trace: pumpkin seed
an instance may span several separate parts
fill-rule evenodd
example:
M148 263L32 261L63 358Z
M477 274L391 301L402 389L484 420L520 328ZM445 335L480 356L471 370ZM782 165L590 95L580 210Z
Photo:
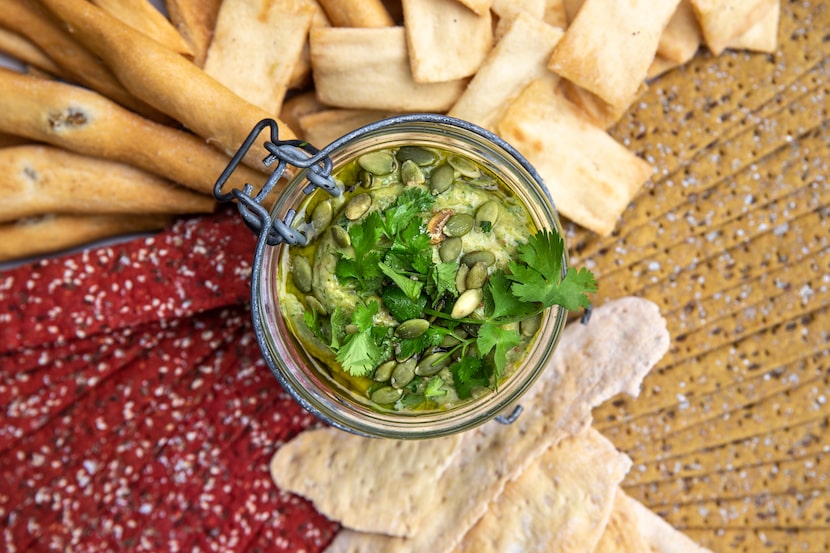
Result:
M439 255L442 262L449 262L455 260L459 255L462 249L462 240L458 237L451 237L444 240L439 249Z
M449 358L446 352L438 352L427 355L416 366L414 373L419 376L432 376L438 373L448 364Z
M339 246L343 248L348 248L351 244L351 240L350 236L347 231L343 228L339 226L332 226L331 229L332 237Z
M318 232L320 232L331 224L333 214L333 210L330 202L326 201L322 201L316 205L312 213L311 219L313 228Z
M401 389L397 389L391 386L384 386L372 392L370 398L374 403L381 404L393 404L403 395L403 391Z
M408 384L415 378L416 358L413 357L402 363L398 363L393 370L390 379L390 384L395 388L402 388Z
M443 164L433 170L430 175L430 190L435 194L439 194L444 192L450 188L455 178L455 171L451 165Z
M466 158L454 155L450 155L447 160L450 165L463 176L470 178L474 178L479 177L481 173L478 167L471 161Z
M410 319L401 323L395 330L395 334L402 339L411 339L416 338L424 334L428 330L430 323L425 319L415 318L417 319Z
M406 186L410 186L425 183L425 177L419 166L414 162L410 160L403 161L401 168L401 179Z
M496 259L494 254L492 252L485 250L474 250L462 255L461 262L471 267L477 263L483 263L488 267L493 265Z
M488 273L486 264L482 262L478 262L471 267L466 277L465 284L467 289L473 289L482 288L487 279Z
M396 161L394 156L388 151L377 151L364 154L358 158L358 164L367 171L376 175L385 175L390 173L396 168Z
M455 237L459 237L468 233L473 227L474 223L474 219L471 215L464 213L458 213L451 216L446 222L443 228L443 231L446 236Z
M447 334L443 336L442 340L439 345L443 348L450 348L461 343L460 340L451 334Z
M521 334L528 337L533 336L537 332L541 325L541 314L537 314L521 321L520 324L520 330Z
M469 266L465 264L461 264L458 268L456 273L455 280L456 289L460 294L466 291L466 278L469 271Z
M377 382L387 382L391 377L393 369L396 367L397 363L395 360L391 360L381 364L375 371L373 376L373 380Z
M416 146L402 146L395 155L397 159L402 162L410 160L420 166L427 166L432 164L437 159L437 155L435 153L428 149Z
M475 221L477 227L481 228L483 222L484 223L489 222L491 227L497 222L499 214L499 204L495 201L491 200L484 203L476 210Z
M364 215L368 210L372 202L371 196L366 193L360 193L351 198L344 208L344 215L351 221L355 221Z
M299 256L293 256L293 268L292 275L293 281L296 286L301 292L306 293L311 292L312 282L312 269L310 263L305 257Z
M473 289L468 289L463 292L456 301L451 312L451 317L456 319L463 318L473 313L482 301L483 295L481 288L477 288Z
M357 334L360 330L360 329L356 324L350 323L346 325L345 324L344 331L346 335L350 335Z
M314 295L308 295L305 297L305 301L308 308L320 315L324 316L328 315L327 309L323 305Z
M365 171L361 171L355 184L366 189L372 188L374 184L374 175L368 171L363 170Z

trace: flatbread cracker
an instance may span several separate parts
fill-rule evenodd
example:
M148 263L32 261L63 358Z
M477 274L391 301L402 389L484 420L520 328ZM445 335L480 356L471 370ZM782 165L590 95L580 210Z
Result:
M558 77L547 69L547 62L557 42L561 39L564 32L526 14L519 14L507 22L507 29L458 100L449 111L448 115L469 121L492 131L501 117L506 106L534 79L544 79L552 90L558 82Z
M489 10L496 0L456 0L474 12L479 15L484 14L488 10Z
M492 0L491 10L497 15L499 19L510 19L515 17L520 14L524 14L539 21L543 20L546 8L546 0Z
M696 15L702 30L704 41L713 54L718 55L726 49L732 41L747 31L761 20L774 5L778 4L781 0L691 0Z
M740 49L766 53L774 53L778 45L778 31L781 8L780 2L776 1L763 17L754 25L741 34L730 41L727 48L732 49Z
M549 449L515 480L507 484L504 491L465 537L456 549L454 553L507 553L519 550L524 553L575 552L593 552L608 522L618 485L630 468L631 460L594 429L588 429L582 433L568 437Z
M277 482L285 491L312 490L321 495L332 493L320 484L333 478L349 478L363 481L362 486L353 488L353 495L363 488L378 488L379 483L396 482L395 493L386 496L350 495L348 502L381 502L387 507L377 516L360 524L373 534L346 530L339 532L328 552L381 551L391 553L402 551L451 551L504 488L505 484L517 476L549 447L589 426L591 409L621 392L636 395L643 377L668 349L669 337L656 304L637 298L622 298L595 309L588 325L575 324L566 328L550 364L521 402L525 410L515 423L507 425L491 422L461 435L454 461L444 471L431 474L429 482L419 475L417 486L407 486L407 475L394 464L367 460L360 473L328 475L300 468L294 472L302 476L289 481L281 479ZM380 535L400 528L397 505L401 500L418 509L409 513L407 524L417 531L414 539L396 538ZM427 459L435 457L434 447L445 447L442 440L417 441L418 456ZM275 455L274 462L284 467L287 458L295 456L293 441L284 445ZM366 447L371 440L343 433L339 438L351 448ZM395 440L378 441L377 457L383 459L385 451L394 451L398 446ZM325 448L323 431L314 431L319 438L316 448ZM337 520L348 513L328 512L327 516ZM415 496L418 502L401 496ZM433 516L439 509L442 517Z
M0 149L0 196L4 197L0 205L0 223L22 218L53 213L166 213L175 214L212 212L216 201L210 196L186 189L167 180L125 164L72 153L55 147L38 145L26 145Z
M600 541L595 553L711 553L709 550L698 545L687 536L673 527L658 515L619 489L615 499L613 512L605 534Z
M620 2L616 0L586 0L554 51L549 64L551 70L595 94L611 105L620 108L629 106L646 77L648 69L656 53L660 37L669 20L676 10L679 0L668 0L660 2Z
M456 101L463 91L467 81L463 79L437 83L418 83L413 80L409 67L404 27L366 28L332 28L312 28L310 33L311 59L316 90L319 100L333 107L398 111L427 111L444 112Z
M300 117L299 122L301 133L306 141L320 148L351 131L368 124L397 114L390 112L375 110L324 110L305 115Z
M535 82L530 84L511 105L498 125L498 133L521 152L542 176L560 213L575 222L602 235L610 234L622 212L653 171L649 164L612 139L604 130L594 124L573 104L547 87L546 83Z
M278 114L295 68L299 62L317 6L308 0L286 0L279 2L268 0L224 0L218 15L213 40L209 48L204 66L204 71L241 97L271 114Z
M567 100L579 107L583 114L587 116L590 121L599 128L608 129L616 123L625 113L628 109L611 105L606 102L594 94L580 87L569 81L564 80L560 80L557 92L563 94ZM637 98L647 90L647 85L643 83L637 93Z
M545 5L545 10L543 15L543 19L547 24L564 29L568 26L568 19L566 10L564 0L546 0Z
M493 45L492 18L489 9L481 14L477 14L455 0L403 0L404 23L411 73L415 83L434 83L457 80L473 75L478 69Z
M222 0L165 0L165 5L171 21L180 34L188 43L193 53L193 63L199 67L203 66L212 37L216 21Z

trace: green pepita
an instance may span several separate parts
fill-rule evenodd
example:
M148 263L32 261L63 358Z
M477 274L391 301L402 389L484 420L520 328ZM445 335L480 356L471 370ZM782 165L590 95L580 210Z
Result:
M430 190L435 194L440 194L448 190L452 184L455 178L455 170L448 164L442 164L433 170L430 175Z
M446 236L453 237L459 237L465 235L473 228L474 222L474 218L470 215L466 213L456 213L447 220L443 228L443 232Z
M451 316L457 319L466 317L474 312L482 301L483 295L482 290L479 288L465 290L458 298L455 303L451 312Z
M391 373L390 384L395 388L402 388L411 382L415 376L416 360L414 357L396 365Z
M323 305L315 296L311 295L306 295L305 300L307 307L318 314L324 316L328 315L328 311Z
M462 248L462 240L458 237L450 237L443 241L439 249L439 255L442 262L448 262L453 261L460 255Z
M394 360L390 360L378 366L374 373L373 378L376 382L387 382L391 378L392 372L398 363Z
M466 278L469 271L469 266L465 264L460 264L456 272L455 281L456 288L459 294L460 294L466 291Z
M403 394L403 390L395 388L391 386L384 386L372 392L370 399L374 402L381 405L386 405L395 403Z
M372 202L371 196L366 193L360 193L351 198L344 208L344 214L346 218L352 221L360 219L368 210Z
M313 228L319 233L320 232L330 225L333 215L333 210L330 202L326 201L322 201L317 204L312 212L311 220Z
M332 226L331 231L332 237L336 244L342 248L347 248L351 246L351 239L347 231L343 228L339 226Z
M437 352L425 356L416 366L414 373L419 376L433 376L439 372L448 365L449 357L446 352Z
M486 264L482 262L478 262L471 266L465 280L466 289L475 289L483 287L487 279L488 273Z
M403 161L401 168L401 179L406 186L418 185L425 183L425 177L419 166L414 162L410 160Z
M520 323L520 331L522 335L528 337L532 336L537 332L541 325L541 321L542 317L541 314L538 314L523 320Z
M428 149L416 146L403 146L396 152L396 158L402 162L410 160L420 166L428 166L435 162L437 158L436 153Z
M450 155L447 160L450 165L463 176L470 178L475 178L481 175L479 168L472 162L466 158L454 155Z
M465 253L462 257L461 262L471 267L477 263L483 263L488 267L493 265L496 259L494 254L492 252L485 250L476 250Z
M491 228L497 222L499 215L499 204L495 201L491 200L484 203L476 210L475 221L477 227L481 228L483 223L489 223Z
M293 265L292 278L295 285L301 292L306 293L311 292L312 282L312 269L310 263L305 257L299 256L293 256Z
M390 153L386 151L378 151L365 154L358 158L358 164L364 169L376 175L386 175L392 172L396 166L396 161L394 156Z
M396 328L395 333L397 336L403 339L412 339L417 338L424 334L428 330L430 323L425 319L415 318L417 319L410 319L402 323Z

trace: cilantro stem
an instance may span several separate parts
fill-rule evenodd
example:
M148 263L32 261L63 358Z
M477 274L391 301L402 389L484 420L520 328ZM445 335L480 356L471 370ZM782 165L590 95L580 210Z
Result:
M483 319L465 318L460 318L456 319L450 316L449 314L426 307L423 308L423 312L429 315L438 317L447 320L455 321L459 323L474 324L481 325L489 322L498 326L518 322L542 313L547 309L543 305L532 311L519 315L501 317L492 319L488 318Z

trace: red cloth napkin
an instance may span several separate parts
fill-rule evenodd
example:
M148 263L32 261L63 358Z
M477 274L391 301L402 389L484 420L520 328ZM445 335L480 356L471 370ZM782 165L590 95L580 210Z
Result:
M250 323L249 286L255 238L230 208L214 215L182 220L162 234L21 266L0 274L0 474L0 517L4 521L0 543L4 551L322 551L339 527L318 514L308 502L276 489L267 468L276 447L317 421L285 394L262 360Z

